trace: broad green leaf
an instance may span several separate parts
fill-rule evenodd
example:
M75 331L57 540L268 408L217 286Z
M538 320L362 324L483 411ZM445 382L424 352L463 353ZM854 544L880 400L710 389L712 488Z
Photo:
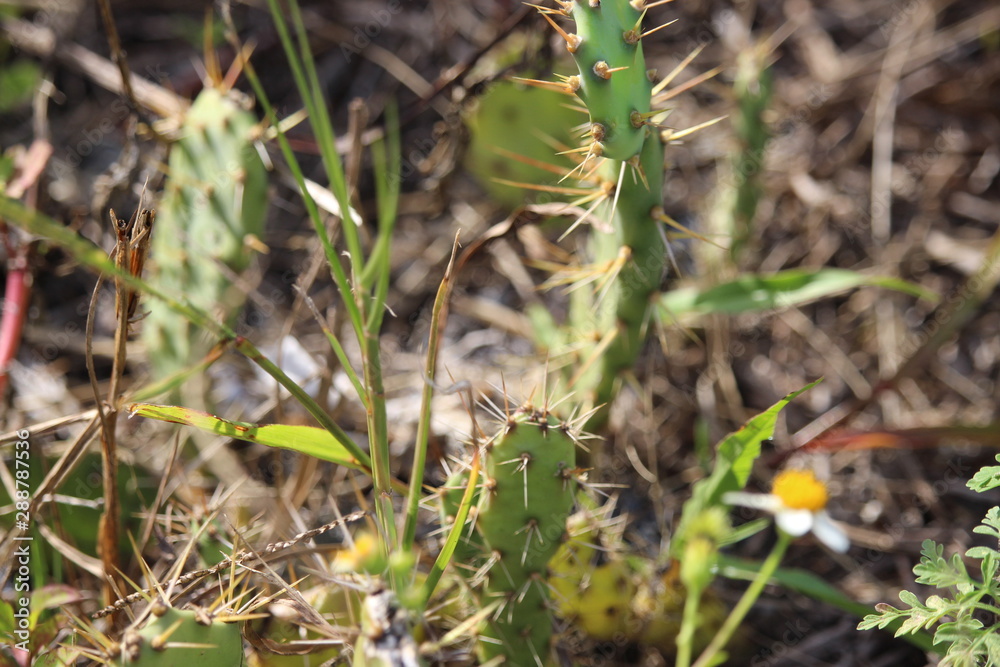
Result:
M824 268L816 270L792 269L769 275L745 275L733 281L707 288L695 286L683 287L664 294L660 301L661 314L668 319L689 315L700 315L716 313L731 314L796 306L862 286L877 286L902 292L935 302L936 296L911 283L891 277L869 276L845 269Z
M188 425L216 435L251 442L255 442L271 447L286 449L358 470L367 471L329 431L317 427L275 424L263 425L227 420L211 414L178 406L166 406L137 403L128 407L130 414L167 422Z

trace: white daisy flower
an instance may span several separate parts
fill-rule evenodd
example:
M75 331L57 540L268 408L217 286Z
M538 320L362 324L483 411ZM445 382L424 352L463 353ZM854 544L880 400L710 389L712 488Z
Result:
M847 535L833 520L825 510L828 499L828 493L825 485L817 479L813 472L804 470L786 470L778 474L774 480L771 494L735 492L726 493L723 497L724 502L766 511L774 515L778 528L792 537L799 537L812 531L819 540L833 551L840 553L846 552L849 546Z

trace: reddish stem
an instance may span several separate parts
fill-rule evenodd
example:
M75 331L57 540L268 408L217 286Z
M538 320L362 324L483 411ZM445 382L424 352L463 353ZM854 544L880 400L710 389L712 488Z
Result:
M28 245L23 245L9 261L5 293L0 321L0 396L2 396L6 388L9 364L18 350L29 306L31 275L28 269Z

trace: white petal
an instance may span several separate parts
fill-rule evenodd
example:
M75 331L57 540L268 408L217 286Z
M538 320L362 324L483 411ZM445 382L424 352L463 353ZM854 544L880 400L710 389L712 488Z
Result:
M779 498L770 494L749 493L741 492L729 492L724 494L722 498L723 502L732 505L737 505L751 508L764 510L771 513L775 513L781 510L783 506Z
M813 531L817 538L830 549L838 553L845 553L848 549L850 545L848 537L841 527L835 523L825 511L816 514L813 529Z
M789 535L795 537L799 537L805 534L813 528L814 518L814 513L807 509L797 509L793 510L785 509L776 514L776 522L780 529Z

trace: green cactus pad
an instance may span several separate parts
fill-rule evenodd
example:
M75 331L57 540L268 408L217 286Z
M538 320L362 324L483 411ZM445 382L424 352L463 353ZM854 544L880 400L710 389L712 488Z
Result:
M152 259L157 269L154 280L163 292L185 299L225 320L231 320L242 306L243 296L232 285L231 274L246 269L250 256L245 242L249 234L258 236L262 233L266 203L266 172L253 144L256 133L256 118L230 96L214 88L207 88L196 99L183 124L180 137L171 151L167 180L152 236ZM150 303L151 312L143 326L143 334L155 376L161 378L176 372L195 361L207 352L208 345L190 323L160 304Z
M213 618L206 610L181 610L167 607L159 614L154 613L150 621L140 629L127 630L122 641L120 658L116 664L122 666L131 665L137 667L190 667L194 665L209 667L240 667L244 660L241 630L238 623L225 623Z
M597 170L580 167L605 201L595 212L611 223L612 233L595 228L591 236L591 267L580 272L588 282L597 270L614 276L613 282L596 297L578 289L571 302L570 329L586 345L572 345L589 368L582 376L573 378L573 389L586 397L587 408L596 408L585 428L593 433L603 428L622 373L632 367L644 343L650 319L652 302L664 276L667 257L663 227L662 190L664 170L662 136L651 122L654 85L643 56L641 3L622 0L556 0L557 8L541 10L564 39L579 69L570 88L586 104L591 120L586 156L603 160ZM577 33L569 34L550 15L557 14L575 20ZM589 362L600 349L600 363Z
M550 414L527 407L520 409L510 416L501 433L488 445L485 472L486 481L478 514L477 529L493 562L485 588L484 603L501 600L501 605L482 631L479 652L483 661L503 656L509 665L534 665L546 662L552 630L552 619L549 611L546 566L564 539L567 519L573 506L576 486L573 477L576 444L568 429Z

